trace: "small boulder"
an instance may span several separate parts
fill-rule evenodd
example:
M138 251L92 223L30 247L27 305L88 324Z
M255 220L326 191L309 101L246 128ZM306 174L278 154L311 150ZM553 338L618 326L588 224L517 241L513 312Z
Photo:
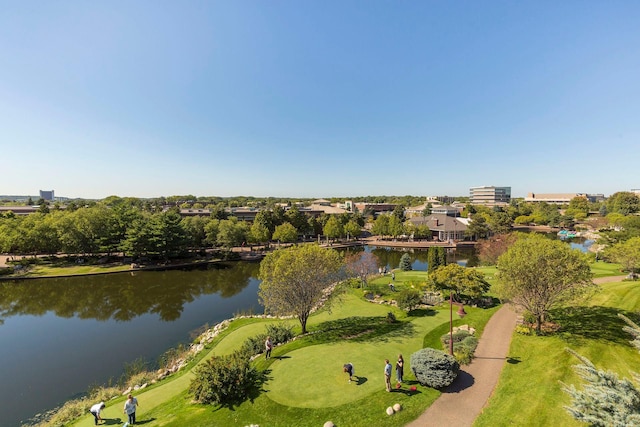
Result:
M393 409L395 412L399 412L402 408L402 406L398 403L397 403L393 405Z
M324 423L323 427L335 427L335 425L332 421L328 421Z
M387 415L391 416L392 415L395 413L393 408L392 407L388 407L386 410Z

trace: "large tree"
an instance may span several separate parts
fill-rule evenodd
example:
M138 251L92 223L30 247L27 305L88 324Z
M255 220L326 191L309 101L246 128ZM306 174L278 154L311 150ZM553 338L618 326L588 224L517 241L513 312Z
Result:
M286 222L277 226L273 234L273 239L285 243L293 243L297 241L298 235L298 231L295 226L288 222Z
M430 285L435 289L440 291L449 290L459 294L464 294L476 298L480 297L489 290L490 284L486 281L483 273L475 269L463 267L456 263L454 263L439 268L429 275Z
M614 245L605 251L605 256L622 265L624 269L630 272L635 279L635 272L640 268L640 237L634 237L624 242L620 243Z
M640 197L632 192L616 192L607 199L606 203L607 211L611 213L619 213L626 215L640 212Z
M249 231L249 225L244 221L239 220L235 217L231 217L229 220L220 220L217 236L217 243L222 246L230 249L235 246L239 246L244 242L246 242Z
M356 252L346 257L346 272L349 277L358 277L364 287L367 285L367 278L372 275L376 274L378 271L378 257L370 252Z
M328 238L332 239L336 239L344 235L344 229L341 223L337 217L332 215L325 224L323 228L323 232Z
M309 315L324 299L329 297L329 287L338 281L344 262L342 256L334 250L322 248L314 244L281 249L268 254L261 263L259 276L262 281L259 290L259 299L266 312L277 315L294 315L300 322L303 334L307 332L306 326Z
M536 318L536 330L541 331L541 325L550 309L561 305L584 294L594 286L589 265L586 258L581 252L572 249L565 243L534 234L524 236L517 241L498 259L497 268L498 286L496 290L501 298L512 301L527 310Z
M490 232L489 227L483 214L473 214L468 226L464 233L466 237L473 239L477 239L486 238Z
M479 241L477 247L478 257L481 263L485 265L495 265L499 257L517 240L517 233L508 233L506 234L500 234L492 236L485 240Z

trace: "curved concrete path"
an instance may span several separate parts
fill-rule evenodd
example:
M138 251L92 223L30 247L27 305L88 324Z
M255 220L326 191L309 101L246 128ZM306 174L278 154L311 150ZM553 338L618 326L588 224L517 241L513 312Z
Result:
M473 362L460 371L459 375L453 383L443 391L442 395L416 420L408 424L407 427L445 426L471 426L488 400L496 385L507 356L513 332L515 328L517 316L511 305L504 305L491 318L487 324L479 341Z
M480 413L493 392L498 380L507 357L512 336L516 325L517 316L511 304L506 304L497 311L488 322L479 341L473 362L460 372L453 384L445 389L440 397L417 419L405 427L414 427L443 426L454 425L459 427L471 426ZM622 281L626 276L609 276L594 279L594 284L599 284Z

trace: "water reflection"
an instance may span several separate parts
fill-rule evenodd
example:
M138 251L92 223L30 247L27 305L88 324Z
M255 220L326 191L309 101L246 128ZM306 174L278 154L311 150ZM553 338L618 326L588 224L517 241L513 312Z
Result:
M364 247L355 247L344 250L349 253L354 253L366 251L374 254L377 258L379 267L386 267L390 269L398 268L402 256L407 252L410 256L413 270L426 271L428 267L428 249L424 248L399 248L366 246ZM463 266L473 267L479 265L479 262L475 248L472 246L467 247L461 247L447 250L447 263L457 263Z
M41 316L47 313L52 313L63 318L95 319L101 321L129 321L139 316L149 313L156 313L162 321L174 321L181 316L185 303L192 302L201 296L216 293L225 298L232 297L242 291L249 283L250 278L256 275L259 264L238 262L231 266L227 264L212 264L204 271L186 271L140 272L133 276L128 273L40 280L10 281L0 282L0 323L6 319L18 315L28 315Z

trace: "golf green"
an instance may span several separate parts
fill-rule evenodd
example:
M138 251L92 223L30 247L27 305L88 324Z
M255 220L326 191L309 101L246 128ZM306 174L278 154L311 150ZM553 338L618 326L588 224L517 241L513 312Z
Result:
M447 321L448 314L442 311L434 316L418 318L410 323L409 333L381 337L364 342L354 342L344 341L337 343L324 344L306 347L286 353L282 358L274 358L269 376L271 380L264 385L269 398L280 404L293 407L313 408L332 407L358 400L371 394L384 389L384 360L389 359L394 366L399 354L404 354L406 362L405 377L411 372L408 363L409 355L421 348L424 334L436 326ZM345 363L353 363L355 371L354 381L348 383L348 375L341 370ZM393 378L395 383L395 371Z

